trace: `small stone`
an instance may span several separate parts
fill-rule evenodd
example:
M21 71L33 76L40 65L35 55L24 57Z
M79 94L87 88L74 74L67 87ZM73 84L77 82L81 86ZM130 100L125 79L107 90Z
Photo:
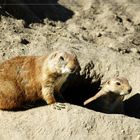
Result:
M138 53L138 50L136 48L132 48L129 50L133 53Z

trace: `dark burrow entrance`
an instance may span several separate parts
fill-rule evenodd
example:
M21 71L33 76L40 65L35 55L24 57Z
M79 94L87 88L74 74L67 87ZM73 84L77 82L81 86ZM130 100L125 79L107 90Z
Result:
M58 3L58 0L0 0L0 14L7 16L11 15L12 16L17 19L22 19L26 21L26 23L39 22L43 22L43 18L44 20L46 17L51 20L57 21L61 21L63 22L71 18L73 15L74 14L73 11L72 11L67 8L63 6Z

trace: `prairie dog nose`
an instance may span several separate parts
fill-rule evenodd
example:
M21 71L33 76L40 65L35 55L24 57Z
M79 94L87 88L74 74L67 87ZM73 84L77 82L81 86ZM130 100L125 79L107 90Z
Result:
M129 94L132 90L132 87L131 86L128 90Z

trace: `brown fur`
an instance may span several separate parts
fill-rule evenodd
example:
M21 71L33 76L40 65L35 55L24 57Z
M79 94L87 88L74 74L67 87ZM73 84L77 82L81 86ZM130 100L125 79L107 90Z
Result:
M27 101L35 101L39 99L43 99L49 104L55 103L56 101L54 97L54 92L59 92L58 90L60 89L63 83L66 79L67 75L78 70L79 66L78 60L77 60L76 56L68 52L58 51L57 51L47 56L19 56L11 59L4 62L0 65L0 109L4 109L8 110L16 108L20 108L23 103ZM67 69L67 71L62 72L62 67L63 65L63 70Z
M102 109L101 111L108 113L121 113L125 112L123 110L123 100L125 95L130 93L132 89L127 79L122 77L118 78L112 78L106 82L102 89L94 96L86 100L84 103L85 106L88 106L92 104L96 101L102 100Z

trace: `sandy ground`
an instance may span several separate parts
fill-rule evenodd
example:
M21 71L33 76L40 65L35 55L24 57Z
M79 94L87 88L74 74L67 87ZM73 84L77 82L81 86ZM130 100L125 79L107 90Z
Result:
M1 139L6 139L13 135L13 140L19 138L26 139L36 139L40 137L42 139L48 138L53 139L61 139L59 138L69 139L85 139L83 138L92 139L92 135L96 139L135 139L140 140L140 134L140 73L139 75L140 67L140 0L117 0L113 1L109 0L59 0L58 2L54 1L56 5L51 5L51 8L43 11L39 10L36 14L40 16L41 20L45 23L30 23L28 27L25 23L27 16L24 15L24 11L22 17L18 17L10 11L5 14L5 13L1 11L0 24L0 60L1 62L17 55L40 55L48 53L54 50L62 49L74 51L77 55L82 69L80 73L80 77L74 79L70 79L71 82L69 87L65 90L64 94L72 99L67 98L67 102L74 104L81 105L85 98L83 94L90 96L95 93L99 85L101 78L101 83L110 77L117 75L127 77L133 89L131 94L127 96L124 103L125 107L125 111L127 116L122 115L112 115L99 113L75 106L71 106L72 110L72 114L68 114L67 110L63 112L66 116L62 116L66 119L70 117L70 122L65 120L67 125L62 127L64 128L59 131L60 125L56 126L55 114L59 116L57 111L52 112L53 116L50 119L51 112L48 117L47 114L51 107L47 107L33 109L23 112L0 112L1 124L2 128L8 132L6 135L2 129L0 132ZM78 123L84 124L88 127L92 127L87 134L84 130L84 127L80 125L71 125L71 121L78 121ZM40 129L36 132L35 128L40 119L41 123ZM37 117L41 111L43 119L41 118L37 118ZM85 115L87 117L79 119L81 114ZM42 7L31 7L33 11L36 11L35 9ZM45 124L43 124L50 120L48 128ZM67 129L73 129L73 132L69 131L66 133ZM35 132L34 138L29 136L34 133ZM34 123L30 126L30 119ZM65 138L66 135L70 135L72 137ZM94 120L88 120L93 116ZM20 130L20 122L22 127L24 128ZM32 114L38 115L34 118ZM56 128L52 132L51 131L52 128ZM82 134L86 137L81 138ZM80 87L84 87L82 91ZM30 134L26 134L28 130ZM11 121L6 121L11 118ZM80 112L79 114L79 110L83 110ZM88 122L91 126L88 126ZM121 129L125 127L125 130ZM29 129L33 129L30 132ZM103 125L99 124L102 122ZM42 128L43 132L43 137L42 134ZM34 121L38 119L37 122ZM130 116L133 118L127 117Z

